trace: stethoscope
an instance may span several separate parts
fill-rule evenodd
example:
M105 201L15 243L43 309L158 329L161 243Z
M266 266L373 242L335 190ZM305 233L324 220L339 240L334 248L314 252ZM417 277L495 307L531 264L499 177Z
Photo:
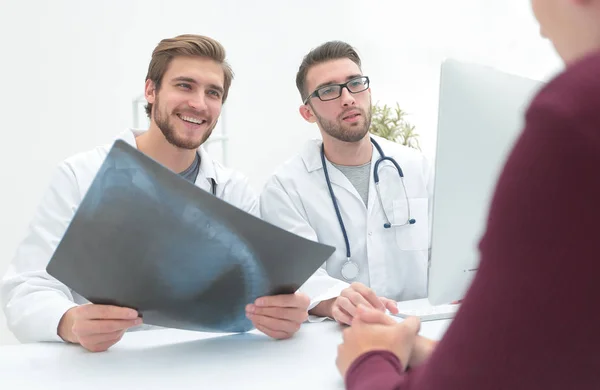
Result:
M210 178L211 186L211 192L213 196L216 196L216 186L217 186L216 182L214 178ZM200 170L198 168L198 172L196 172L196 175L193 181L194 184L196 181Z
M211 180L211 192L213 196L216 196L216 182L214 178L209 179Z
M410 204L404 182L404 177L403 172L399 164L391 157L387 157L377 142L371 137L371 142L379 153L380 157L375 163L373 176L376 190L380 205L385 217L386 221L382 227L388 229L392 227L396 227L415 224L416 220L411 217L410 208ZM386 160L391 162L397 170L401 181L407 204L408 218L406 222L402 224L395 224L391 223L383 204L379 187L379 177L378 170L381 163ZM347 261L343 265L341 271L342 277L349 282L353 280L359 275L359 265L352 261L349 240L341 214L337 203L329 177L325 159L324 146L322 143L321 148L321 156L322 164L326 181L341 230L345 241Z
M217 186L216 182L214 178L210 178L211 186L211 192L213 196L216 196L216 186ZM194 179L194 183L195 183L197 179L198 173L196 175L196 179Z

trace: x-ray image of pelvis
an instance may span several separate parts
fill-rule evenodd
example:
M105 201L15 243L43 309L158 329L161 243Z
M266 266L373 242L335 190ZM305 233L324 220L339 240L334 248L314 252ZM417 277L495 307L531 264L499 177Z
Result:
M48 273L91 302L134 308L142 314L145 324L191 330L215 332L246 332L254 326L245 316L245 306L261 296L295 292L333 253L334 248L305 239L271 225L235 207L203 190L156 162L125 142L120 140L115 142L86 194L47 268Z

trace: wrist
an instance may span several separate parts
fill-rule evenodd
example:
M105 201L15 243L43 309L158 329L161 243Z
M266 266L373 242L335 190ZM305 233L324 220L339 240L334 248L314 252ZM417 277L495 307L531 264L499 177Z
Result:
M334 302L336 298L332 298L327 300L322 301L309 311L309 314L314 315L320 317L327 317L332 318L332 307Z
M59 322L57 332L59 337L60 337L66 342L73 343L77 343L77 337L72 333L73 323L71 308L64 313Z
M420 365L429 358L433 351L437 345L437 341L426 338L417 335L409 361L409 366L414 368Z

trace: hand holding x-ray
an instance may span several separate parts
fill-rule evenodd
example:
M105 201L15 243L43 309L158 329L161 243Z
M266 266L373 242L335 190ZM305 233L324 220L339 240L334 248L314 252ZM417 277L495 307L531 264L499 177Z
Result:
M247 305L246 310L247 316L258 330L273 338L280 339L290 338L299 330L302 323L308 319L308 307L310 303L310 299L305 293L298 293L262 297L258 299L252 304Z
M137 311L128 308L106 305L87 304L70 308L60 320L58 328L58 335L64 340L68 342L79 344L86 349L92 352L103 352L118 342L129 328L142 324L142 319L138 317Z

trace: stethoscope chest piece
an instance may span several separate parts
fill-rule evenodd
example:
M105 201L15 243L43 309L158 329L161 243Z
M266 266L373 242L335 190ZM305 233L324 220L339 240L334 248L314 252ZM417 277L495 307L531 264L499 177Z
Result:
M358 276L359 272L359 268L357 264L348 259L348 261L344 263L341 270L341 274L343 278L347 281L351 281L353 280Z

